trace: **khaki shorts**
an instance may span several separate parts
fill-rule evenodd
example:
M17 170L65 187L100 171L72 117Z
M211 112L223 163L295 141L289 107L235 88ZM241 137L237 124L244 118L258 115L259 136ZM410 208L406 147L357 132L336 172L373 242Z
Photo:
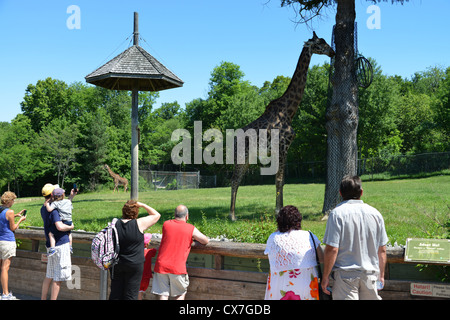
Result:
M152 293L157 295L170 296L179 296L185 294L189 285L189 278L187 274L183 274L179 275L175 274L163 274L155 272L153 276L152 289Z
M336 270L331 274L334 281L332 285L332 294L333 300L381 300L376 287L377 275L376 273L368 273L360 271L350 271Z
M16 256L16 248L17 246L15 241L0 241L0 258L1 260L5 260L10 258Z

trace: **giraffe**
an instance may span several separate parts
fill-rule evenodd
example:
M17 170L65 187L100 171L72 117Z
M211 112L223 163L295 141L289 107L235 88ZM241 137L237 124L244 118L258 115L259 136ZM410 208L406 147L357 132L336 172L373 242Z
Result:
M275 177L276 193L276 212L278 213L283 204L284 168L288 150L291 143L295 137L295 133L291 125L294 116L300 104L306 83L308 69L312 54L323 54L331 57L335 55L334 50L328 45L324 39L318 38L315 32L313 32L313 37L309 40L305 42L294 73L290 83L284 94L279 98L272 101L267 105L265 110L259 118L242 128L243 132L249 129L261 130L259 129L266 129L269 135L271 129L279 129L279 166ZM231 184L231 191L230 220L236 220L235 213L236 196L239 185L249 166L248 155L248 145L246 142L245 149L245 164L239 164L235 162ZM235 139L234 146L234 154L237 155L237 145Z
M118 192L118 187L119 185L123 185L124 187L124 192L126 192L128 187L128 180L125 178L121 177L117 174L113 172L107 164L105 164L104 167L109 173L110 175L114 180L114 193L117 189Z

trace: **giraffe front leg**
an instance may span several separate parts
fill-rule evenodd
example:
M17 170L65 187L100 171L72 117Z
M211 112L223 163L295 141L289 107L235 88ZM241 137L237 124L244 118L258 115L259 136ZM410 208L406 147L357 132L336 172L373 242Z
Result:
M284 163L280 163L279 169L277 173L275 178L276 190L276 207L275 209L277 215L283 206L283 197L284 177Z
M231 221L236 221L235 210L235 208L237 193L240 183L248 167L248 164L235 164L232 178L231 183L231 200L229 217Z
M286 142L286 143L283 148L280 148L279 153L279 167L275 177L276 191L276 213L277 215L283 206L283 191L285 179L285 165L287 157L287 152L289 148L290 142L293 141L289 138L293 138L293 134L292 134L287 137Z
M229 219L233 221L236 221L235 212L235 208L236 198L238 186L234 187L232 184L231 195L231 201L230 208Z

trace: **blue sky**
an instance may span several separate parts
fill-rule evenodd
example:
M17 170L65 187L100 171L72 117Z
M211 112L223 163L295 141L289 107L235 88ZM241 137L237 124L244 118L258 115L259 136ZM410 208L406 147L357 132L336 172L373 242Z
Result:
M277 75L292 76L304 42L312 36L312 29L329 43L335 19L335 8L328 9L324 16L307 25L294 23L296 16L292 8L280 8L280 0L174 0L170 1L150 0L105 1L49 0L0 0L0 74L0 121L10 121L21 111L20 103L23 99L27 85L49 77L62 80L69 84L78 81L85 82L85 76L129 47L133 30L133 11L139 12L139 32L144 41L140 45L184 81L184 87L160 92L159 103L178 101L182 107L193 99L206 97L211 70L222 61L232 62L240 66L245 75L245 79L259 87L266 81L272 81ZM385 74L409 78L416 72L435 66L450 67L450 0L411 0L403 5L393 4L389 1L376 4L379 9L379 29L368 29L367 22L375 12L366 10L372 3L365 0L355 0L357 9L358 35L358 49L364 56L374 58ZM80 29L69 29L66 24L74 12L66 13L70 5L76 5L80 10ZM322 64L329 59L322 56L313 56L311 65Z

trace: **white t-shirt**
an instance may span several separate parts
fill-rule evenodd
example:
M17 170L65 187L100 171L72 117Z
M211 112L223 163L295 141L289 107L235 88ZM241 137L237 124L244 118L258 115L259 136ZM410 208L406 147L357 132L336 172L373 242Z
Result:
M378 210L365 203L361 200L348 200L341 203L334 209L330 213L327 223L324 239L324 243L331 246L339 249L335 264L333 270L337 269L351 271L355 270L366 271L375 271L379 273L378 248L387 244L388 238L385 229L384 219Z
M276 231L269 236L264 253L268 255L271 272L313 267L317 265L315 256L316 252L310 237L310 233L308 231L298 230L293 230L289 232L282 232ZM316 246L319 246L320 242L317 237L313 235Z

